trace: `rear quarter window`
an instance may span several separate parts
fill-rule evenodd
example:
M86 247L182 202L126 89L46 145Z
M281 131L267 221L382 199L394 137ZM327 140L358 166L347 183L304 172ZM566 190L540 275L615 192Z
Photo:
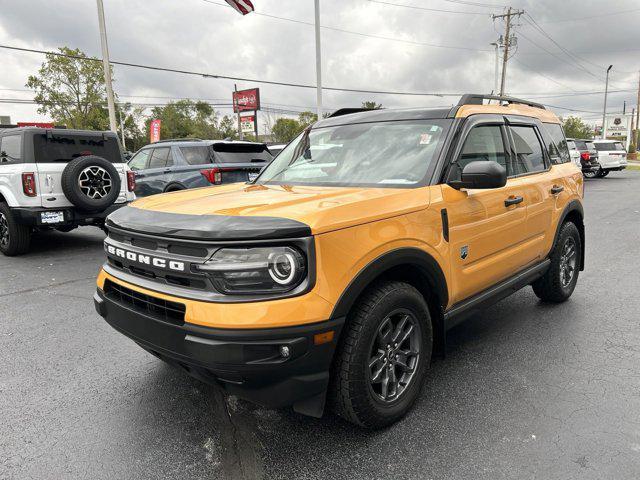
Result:
M113 163L123 163L123 158L118 141L115 137L111 136L85 135L69 133L55 133L47 137L46 133L39 133L34 135L33 139L34 145L34 155L36 163L67 163L79 157L84 156L93 155L101 157Z
M5 163L18 163L22 161L22 135L6 135L0 139L0 164Z
M180 151L186 162L190 165L200 165L207 164L211 163L211 159L212 157L210 148L206 146L185 146L179 147Z

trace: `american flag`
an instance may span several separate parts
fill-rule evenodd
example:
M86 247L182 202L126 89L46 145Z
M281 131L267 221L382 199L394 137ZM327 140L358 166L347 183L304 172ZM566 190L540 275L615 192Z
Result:
M243 15L245 15L253 11L254 11L254 7L250 0L226 0L229 5L230 5L237 11Z

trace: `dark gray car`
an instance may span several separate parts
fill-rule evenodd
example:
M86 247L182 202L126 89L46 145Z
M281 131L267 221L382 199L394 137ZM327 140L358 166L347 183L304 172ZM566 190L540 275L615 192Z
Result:
M129 160L129 165L136 175L136 195L141 197L160 193L227 183L252 181L257 175L273 158L265 143L258 143L234 141L186 139L160 141L142 148Z

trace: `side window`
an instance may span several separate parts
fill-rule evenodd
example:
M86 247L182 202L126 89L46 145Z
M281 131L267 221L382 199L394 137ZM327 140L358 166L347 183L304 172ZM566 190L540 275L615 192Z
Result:
M165 167L170 150L170 148L155 148L152 153L148 168L150 169L157 168L161 168Z
M512 126L511 130L514 141L516 153L515 163L512 167L513 175L517 175L546 170L544 159L543 149L537 134L534 128L529 126Z
M492 161L498 163L504 167L508 168L504 144L500 125L484 125L475 127L470 131L465 140L460 156L453 166L452 173L452 178L456 179L460 179L460 174L466 165L475 161Z
M136 171L137 170L141 170L145 169L148 161L149 157L150 150L142 150L132 157L132 158L129 162L129 166L132 170Z
M21 161L22 153L22 139L21 135L6 135L0 141L0 163L17 163Z
M190 147L180 147L180 151L182 154L186 162L190 165L201 165L211 163L211 153L209 147L192 146Z
M570 162L570 157L568 143L566 139L561 124L545 123L544 125L551 141L549 141L547 147L552 163L556 164Z
M174 165L174 163L172 149L170 147L168 154L165 167L169 167Z

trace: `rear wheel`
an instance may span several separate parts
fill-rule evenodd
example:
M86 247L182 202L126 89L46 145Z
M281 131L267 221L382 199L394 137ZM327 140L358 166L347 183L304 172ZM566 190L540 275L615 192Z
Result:
M562 227L555 246L550 256L551 264L545 275L532 284L534 292L542 301L558 303L566 301L572 294L577 283L582 255L582 247L580 234L575 224L567 221Z
M428 307L422 295L410 285L402 282L385 282L370 289L350 312L335 359L330 390L330 400L335 412L350 422L372 429L381 428L396 422L408 412L419 394L430 362L432 347L432 327Z
M594 178L598 176L599 174L599 169L598 171L594 170L589 170L587 171L583 171L583 173L584 177L589 178Z
M26 253L29 249L31 235L31 231L29 227L16 223L10 209L6 203L0 203L0 251L7 256L11 256L20 255Z

